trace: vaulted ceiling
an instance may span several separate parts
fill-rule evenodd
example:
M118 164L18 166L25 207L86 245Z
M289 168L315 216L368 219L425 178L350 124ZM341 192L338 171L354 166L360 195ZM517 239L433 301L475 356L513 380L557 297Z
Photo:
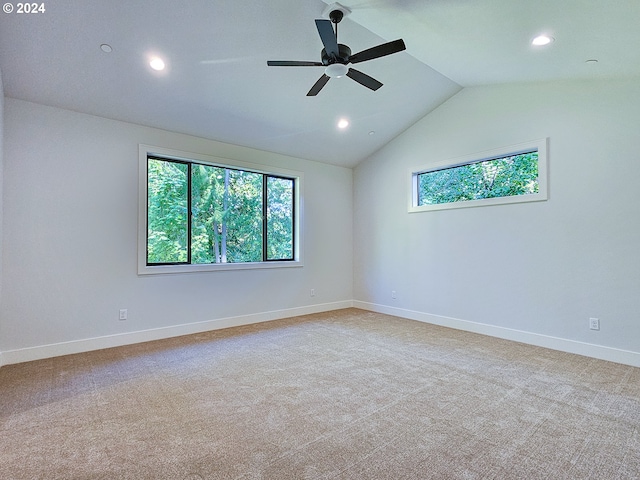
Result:
M352 12L339 24L338 41L356 52L402 37L407 51L357 64L357 68L385 84L378 91L372 91L345 77L332 79L317 96L305 96L323 72L323 67L267 67L267 60L295 60L320 61L322 45L314 20L327 17L331 2L316 0L188 0L180 3L172 0L61 0L41 2L44 12L18 14L16 2L11 13L0 13L0 63L5 96L240 145L350 167L360 162L464 87L499 83L640 76L640 0L346 0L341 4ZM544 47L531 46L531 39L544 32L556 40ZM159 73L148 66L152 55L162 56L167 67ZM346 129L337 129L337 121L344 116L350 123ZM112 51L100 49L106 43Z

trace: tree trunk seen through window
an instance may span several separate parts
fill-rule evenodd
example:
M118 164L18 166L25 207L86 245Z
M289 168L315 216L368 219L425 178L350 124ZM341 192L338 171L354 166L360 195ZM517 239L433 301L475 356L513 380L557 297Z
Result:
M269 260L294 260L294 179L211 165L148 157L147 263L151 265L183 263L199 264L220 263L258 262Z

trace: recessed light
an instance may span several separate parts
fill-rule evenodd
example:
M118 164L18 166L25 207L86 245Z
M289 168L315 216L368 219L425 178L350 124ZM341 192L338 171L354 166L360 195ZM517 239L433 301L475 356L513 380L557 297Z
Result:
M165 62L160 58L158 57L154 57L150 60L149 64L151 68L157 71L159 71L164 70L165 66Z
M541 35L537 36L530 42L535 46L544 46L549 44L553 42L554 38L550 36L546 35Z
M110 45L106 44L102 44L101 43L100 48L103 52L108 53L112 52L112 48Z
M339 120L337 125L339 129L344 129L349 125L349 121L346 119L343 118Z

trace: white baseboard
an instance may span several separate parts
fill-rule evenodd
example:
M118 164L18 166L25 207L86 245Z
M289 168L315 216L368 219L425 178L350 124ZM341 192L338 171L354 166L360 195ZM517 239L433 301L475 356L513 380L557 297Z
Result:
M640 367L640 353L591 344L502 327L383 305L354 300L343 301L239 316L126 333L39 346L0 352L0 366L108 348L168 338L226 328L352 307L391 315L427 323L490 336L623 364Z
M404 309L354 300L353 307L437 325L518 342L609 361L636 367L640 367L640 353L555 337L491 325Z
M59 356L133 344L220 329L270 321L297 316L353 307L353 301L344 301L314 305L232 317L132 332L78 340L6 351L0 353L0 366L37 360Z

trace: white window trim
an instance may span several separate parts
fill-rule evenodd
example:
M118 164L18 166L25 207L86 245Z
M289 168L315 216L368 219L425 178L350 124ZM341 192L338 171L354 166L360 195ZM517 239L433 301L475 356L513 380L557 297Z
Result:
M147 145L139 144L139 173L138 244L138 275L188 273L238 270L303 267L303 262L303 183L303 172L296 171L265 165L233 160L207 155L180 151ZM295 194L294 243L295 247L294 260L281 261L176 265L147 265L147 205L148 197L147 160L148 156L155 156L178 160L195 162L236 169L244 169L258 173L280 175L294 179L296 183Z
M410 169L409 176L410 182L409 189L408 212L413 213L474 207L496 205L544 201L548 200L548 137L527 142L500 148L433 163ZM537 150L538 154L538 193L532 194L474 200L430 205L418 205L418 175L420 174L452 167L530 152Z

